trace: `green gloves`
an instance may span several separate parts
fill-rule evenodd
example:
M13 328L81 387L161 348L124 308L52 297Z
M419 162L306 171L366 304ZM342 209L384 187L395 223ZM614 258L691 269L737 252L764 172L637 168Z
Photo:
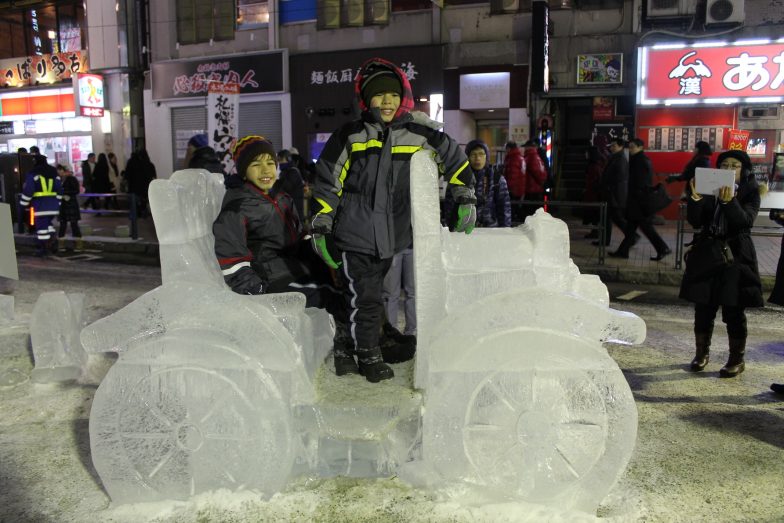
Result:
M464 232L469 235L473 230L476 222L476 199L474 195L473 189L463 186L452 185L451 187L452 195L457 206L457 215L456 220L452 229L456 232Z
M333 269L338 269L343 262L335 262L333 258L331 246L332 217L325 214L317 214L313 220L311 228L311 237L312 247L318 256L325 262L327 266Z

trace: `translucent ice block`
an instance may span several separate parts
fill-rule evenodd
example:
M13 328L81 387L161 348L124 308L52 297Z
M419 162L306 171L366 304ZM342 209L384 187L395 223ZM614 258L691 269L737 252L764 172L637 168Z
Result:
M83 323L84 294L67 294L62 291L42 293L34 306L30 322L31 341L35 363L35 367L31 374L31 379L36 382L54 382L72 380L79 377L87 360L87 354L82 346L79 336Z

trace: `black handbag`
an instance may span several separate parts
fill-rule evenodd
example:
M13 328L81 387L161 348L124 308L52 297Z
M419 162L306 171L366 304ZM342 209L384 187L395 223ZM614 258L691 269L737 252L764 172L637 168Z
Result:
M656 186L649 188L647 193L641 205L643 213L646 215L652 215L660 211L670 205L673 200L667 193L665 186L659 182Z
M731 251L725 239L716 237L709 234L701 234L696 237L689 250L684 254L684 258L686 265L685 275L691 279L699 279L710 278L722 272L733 263L734 259Z

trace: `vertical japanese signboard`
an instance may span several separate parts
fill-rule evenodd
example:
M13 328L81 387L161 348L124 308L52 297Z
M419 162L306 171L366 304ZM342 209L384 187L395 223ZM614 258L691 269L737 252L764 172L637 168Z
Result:
M531 77L530 84L532 92L542 93L549 93L549 4L543 0L537 0L532 3L531 53L530 70Z
M91 117L102 117L104 114L105 101L104 82L103 76L95 74L74 73L73 77L75 101L75 108L77 115Z
M231 153L238 136L239 120L239 105L240 85L236 83L225 83L217 81L209 83L207 102L208 136L212 146L223 165L225 173L231 173L234 169L234 164Z

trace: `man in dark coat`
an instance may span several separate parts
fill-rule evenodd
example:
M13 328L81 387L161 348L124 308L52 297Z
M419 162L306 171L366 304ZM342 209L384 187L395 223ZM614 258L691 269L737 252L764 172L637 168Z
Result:
M616 251L608 253L611 257L622 258L628 258L630 248L636 243L638 236L635 230L639 227L654 247L657 254L650 259L657 262L672 252L654 228L653 223L653 214L649 214L646 210L646 203L653 180L653 169L651 161L644 153L644 144L641 139L635 138L629 142L630 159L629 164L629 176L626 215L627 225L624 231L624 239Z
M610 245L613 222L621 231L626 231L626 221L624 217L627 201L629 167L625 152L626 142L622 139L618 138L611 141L609 145L611 155L602 174L601 183L602 194L607 204L607 217L605 233L605 245ZM599 245L598 240L594 244Z

